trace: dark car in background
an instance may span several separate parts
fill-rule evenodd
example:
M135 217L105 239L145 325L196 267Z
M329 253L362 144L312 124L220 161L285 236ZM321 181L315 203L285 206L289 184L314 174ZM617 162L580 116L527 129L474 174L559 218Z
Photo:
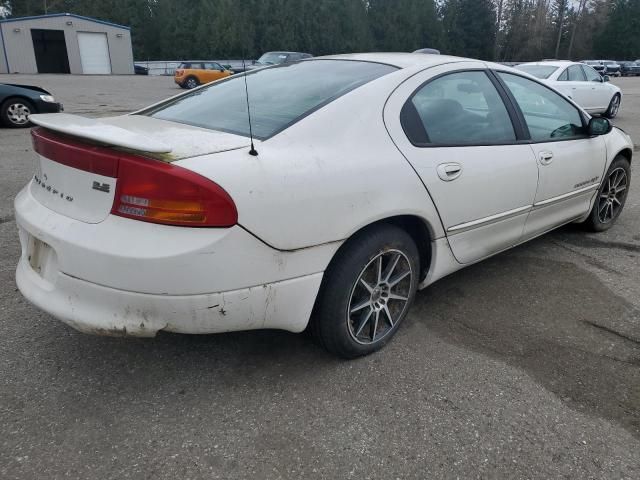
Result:
M604 64L600 61L596 60L584 60L580 62L588 65L602 75L606 74L605 73L605 68Z
M262 56L251 65L247 65L246 70L250 70L266 66L290 63L313 57L311 54L299 52L279 51L265 52Z
M137 75L149 75L149 71L148 67L142 66L143 65L134 64L134 73Z
M620 76L621 74L621 67L617 62L610 60L603 60L601 61L605 68L604 70L604 74L611 76Z
M635 76L640 75L640 63L632 61L621 61L617 63L619 63L621 68L620 71L622 76Z
M41 87L25 85L9 84L0 83L0 123L5 126L13 128L26 127L30 126L29 115L36 113L55 113L63 110L62 104L56 102L51 93Z

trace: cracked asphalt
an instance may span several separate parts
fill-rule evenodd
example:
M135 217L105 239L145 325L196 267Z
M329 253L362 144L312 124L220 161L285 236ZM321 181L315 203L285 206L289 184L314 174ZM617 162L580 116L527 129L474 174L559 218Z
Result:
M28 304L16 289L13 273L20 253L11 201L32 175L33 161L28 130L0 130L0 479L98 478L102 479L291 478L518 478L640 479L640 190L634 177L625 209L615 227L603 234L587 234L571 225L449 276L418 294L416 304L392 343L375 355L353 361L340 361L324 353L307 336L271 331L204 336L161 334L154 339L119 339L81 335ZM105 77L0 75L0 81L40 85L53 91L70 113L105 116L129 111L179 92L169 77ZM626 95L617 121L640 145L640 78L616 79Z

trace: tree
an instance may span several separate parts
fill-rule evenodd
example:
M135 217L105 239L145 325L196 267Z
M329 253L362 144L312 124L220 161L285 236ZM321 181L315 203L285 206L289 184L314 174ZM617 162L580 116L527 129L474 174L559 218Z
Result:
M557 38L555 48L554 58L558 58L560 49L560 43L565 32L566 24L566 19L568 7L568 0L554 0L553 2L552 13L557 30Z
M368 18L374 49L385 51L411 51L425 47L444 49L444 37L441 24L434 0L369 0Z
M309 52L316 55L360 51L410 51L426 47L438 48L445 53L486 59L528 61L554 56L559 57L587 58L591 56L632 58L640 55L640 0L188 0L45 0L0 0L0 11L12 17L39 15L46 13L69 12L131 26L134 57L141 60L162 59L166 60L224 58L255 58L267 50L292 50Z
M596 39L594 47L594 51L602 57L621 58L635 58L640 56L640 19L640 0L615 0L612 5L608 19L603 29Z
M458 55L484 59L492 59L494 55L495 31L496 18L493 3L489 0L444 0L441 11L447 43L448 53Z

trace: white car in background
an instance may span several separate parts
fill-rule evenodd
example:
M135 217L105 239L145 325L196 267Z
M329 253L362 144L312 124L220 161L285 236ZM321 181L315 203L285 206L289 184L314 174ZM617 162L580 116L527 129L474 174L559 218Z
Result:
M553 89L519 70L477 60L437 55L380 53L331 56L259 69L211 83L129 115L91 119L66 114L32 115L36 174L14 201L22 252L16 275L18 289L36 306L83 332L110 335L154 336L158 331L205 333L271 328L300 332L308 327L328 350L346 358L377 351L396 333L418 290L455 271L570 222L580 222L593 231L607 230L619 217L627 197L633 148L630 137L603 118L593 118ZM248 90L254 140L247 117Z
M516 68L532 75L540 79L573 100L590 114L600 114L612 119L618 114L622 99L622 93L620 88L608 82L608 77L602 75L590 66L586 64L566 61L545 61L517 65Z

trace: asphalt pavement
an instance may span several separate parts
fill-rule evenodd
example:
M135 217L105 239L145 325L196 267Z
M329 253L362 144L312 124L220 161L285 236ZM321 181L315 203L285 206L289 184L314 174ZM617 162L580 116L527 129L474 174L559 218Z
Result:
M11 201L32 176L33 158L28 130L0 130L0 479L78 478L107 479L358 478L401 479L418 478L518 478L640 479L640 189L635 178L624 210L615 227L602 234L588 234L571 225L452 275L419 293L415 305L393 342L379 353L352 362L335 359L316 346L308 337L274 330L204 336L160 334L154 339L103 338L80 334L27 303L15 287L14 270L20 253ZM51 90L70 113L105 116L127 112L179 92L170 77L116 76L109 77L0 75L0 82L36 84ZM617 123L640 144L640 77L613 80L623 88L624 99Z

